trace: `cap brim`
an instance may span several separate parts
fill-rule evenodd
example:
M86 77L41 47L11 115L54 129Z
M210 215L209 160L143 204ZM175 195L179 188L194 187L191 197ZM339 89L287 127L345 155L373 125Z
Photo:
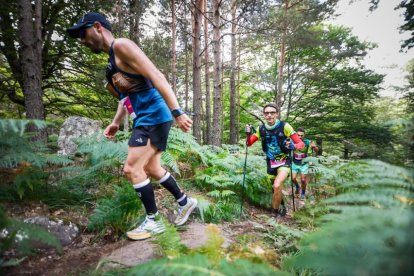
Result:
M70 37L71 36L73 38L79 38L80 36L80 30L82 30L85 25L89 23L87 22L83 22L79 24L77 24L71 27L66 30Z

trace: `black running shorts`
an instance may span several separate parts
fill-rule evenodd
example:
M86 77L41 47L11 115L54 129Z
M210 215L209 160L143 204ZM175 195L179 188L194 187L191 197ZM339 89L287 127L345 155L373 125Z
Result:
M267 172L269 175L273 175L275 176L281 171L285 171L290 172L290 168L291 160L292 159L288 158L287 157L285 165L279 166L281 167L273 168L271 166L270 161L267 157L266 159L267 167Z
M158 148L161 151L165 151L166 149L169 132L172 125L172 121L171 121L160 124L154 125L149 125L139 126L133 129L131 137L129 140L128 145L131 147L138 147L147 145L149 139L151 144Z

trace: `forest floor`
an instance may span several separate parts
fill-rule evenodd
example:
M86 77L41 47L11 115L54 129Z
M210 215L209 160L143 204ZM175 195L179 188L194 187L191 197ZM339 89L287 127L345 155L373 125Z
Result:
M80 234L73 243L64 248L63 254L59 255L55 250L44 250L35 256L28 257L20 264L5 271L5 275L90 275L94 270L102 271L122 267L127 267L146 262L160 257L155 245L151 242L151 238L143 241L115 240L113 233L98 237L93 233L88 232L86 228L87 218L81 215L60 210L58 214L77 219L75 221L80 227ZM268 221L275 217L270 211L245 204L244 208L245 216L242 220L237 220L233 222L224 222L216 225L224 239L222 247L227 248L236 243L241 236L246 235L257 236L257 233L262 232L269 228L273 227ZM204 245L207 241L207 232L208 224L201 223L197 214L192 214L186 226L178 229L181 237L181 242L190 249L194 249ZM18 209L18 216L21 218L39 215L44 216L51 216L47 207L39 203L33 203L26 207L16 206L8 209L11 216ZM292 222L292 202L289 200L287 217L277 219L277 223L289 226ZM257 243L251 250L260 255L266 251ZM302 208L305 204L297 199L297 208ZM286 188L285 195L289 195ZM162 214L167 210L160 210ZM169 216L168 220L172 220Z

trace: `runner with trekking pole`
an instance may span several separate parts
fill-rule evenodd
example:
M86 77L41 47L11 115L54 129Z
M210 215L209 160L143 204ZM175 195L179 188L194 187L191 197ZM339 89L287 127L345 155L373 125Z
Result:
M279 108L273 103L264 105L263 112L266 122L258 127L257 131L253 133L252 129L250 125L246 125L247 141L246 141L248 147L261 138L262 148L266 155L267 174L275 176L273 184L272 210L276 217L281 216L285 216L287 212L287 208L282 198L282 190L284 181L287 179L291 170L291 158L289 155L290 150L301 149L304 147L304 143L299 138L290 124L278 119L280 114Z

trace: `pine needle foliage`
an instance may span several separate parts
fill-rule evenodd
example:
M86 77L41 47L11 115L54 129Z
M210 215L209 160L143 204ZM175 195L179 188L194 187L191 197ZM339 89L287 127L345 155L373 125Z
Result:
M332 210L329 214L323 215L320 219L321 224L318 230L311 234L305 236L299 243L300 252L285 262L283 266L298 271L309 269L317 274L326 275L335 275L339 273L343 275L413 275L414 241L412 234L414 227L413 201L414 197L414 175L412 171L375 160L352 162L342 166L338 174L342 176L337 183L340 194L323 202ZM347 176L341 173L345 171L355 172Z

